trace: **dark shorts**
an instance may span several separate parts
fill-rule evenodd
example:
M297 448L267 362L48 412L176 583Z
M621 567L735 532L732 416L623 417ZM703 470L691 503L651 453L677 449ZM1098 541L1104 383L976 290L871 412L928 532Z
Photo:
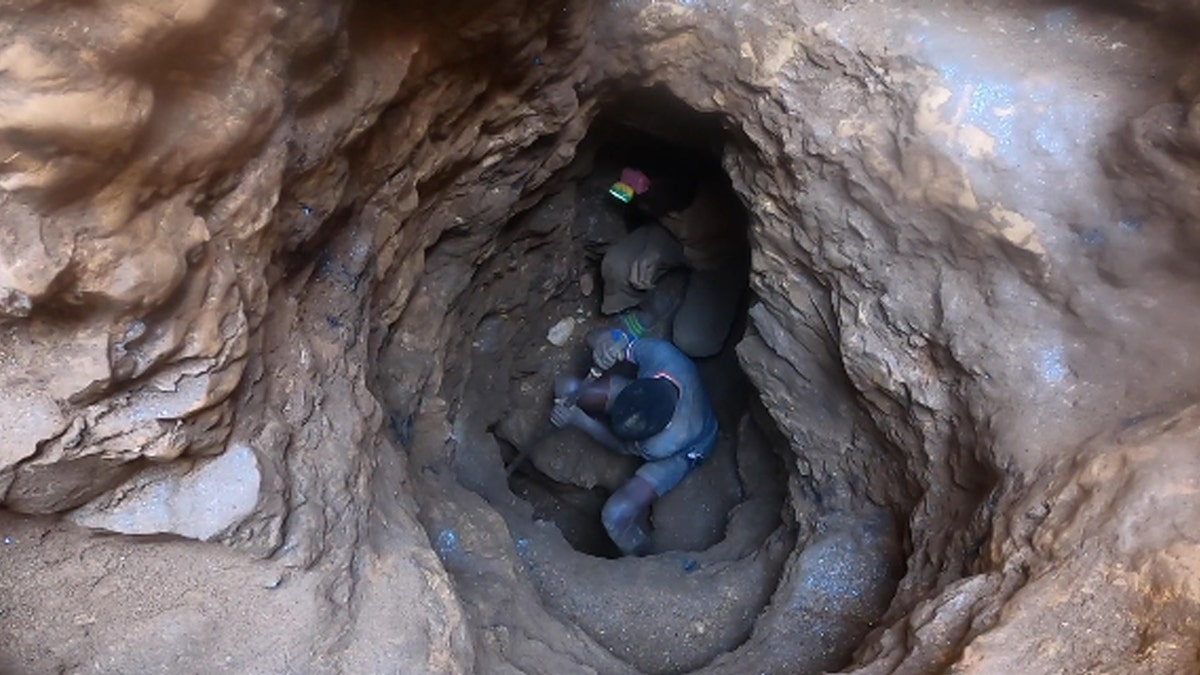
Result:
M691 470L703 462L711 453L715 445L718 430L715 420L697 441L672 456L659 460L648 461L637 470L636 475L650 483L659 497L664 495L676 487Z

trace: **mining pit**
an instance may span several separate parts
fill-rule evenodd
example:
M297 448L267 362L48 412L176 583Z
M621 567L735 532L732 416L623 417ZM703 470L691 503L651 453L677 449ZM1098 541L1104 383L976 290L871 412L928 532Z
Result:
M1136 0L1102 3L592 1L452 3L121 0L103 5L4 2L0 62L0 233L0 409L6 413L0 465L0 672L475 673L1177 673L1199 668L1200 442L1200 313L1193 312L1200 279L1200 4ZM622 557L600 524L601 505L639 465L549 421L555 376L589 372L588 330L613 324L601 311L603 253L640 221L607 193L623 167L656 160L706 173L741 212L728 223L747 273L728 288L739 309L720 353L696 361L720 423L715 451L647 514L655 532L648 554Z

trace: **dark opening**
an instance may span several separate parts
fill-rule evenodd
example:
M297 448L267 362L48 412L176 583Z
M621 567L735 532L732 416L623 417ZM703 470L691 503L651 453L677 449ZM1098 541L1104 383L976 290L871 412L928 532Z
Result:
M687 300L700 305L707 299L689 283L697 272L685 267L663 274L650 296L628 311L609 315L600 313L607 290L600 263L606 251L640 228L679 228L698 198L713 198L697 192L719 190L714 200L739 206L724 227L729 229L719 263L738 268L716 279L731 282L732 313L698 329L724 332L718 353L694 359L723 429L713 455L655 504L648 515L654 531L652 551L703 550L723 539L731 510L746 500L745 481L776 484L779 501L759 504L761 518L770 523L767 533L778 523L785 476L782 465L765 443L739 442L739 424L749 411L753 392L741 371L733 349L744 331L747 302L747 218L717 158L708 147L714 137L694 130L670 140L610 116L599 119L581 147L570 232L570 254L580 261L580 283L570 284L543 306L548 332L566 316L574 326L562 350L568 351L566 372L582 378L587 373L591 355L581 339L591 328L610 325L626 329L629 316L654 318L651 334L670 339L674 331L669 308ZM554 522L574 548L593 555L616 558L620 553L601 526L601 509L612 492L629 479L642 461L614 454L577 431L547 428L533 440L523 440L502 422L493 429L511 472L510 489L533 506L535 517ZM631 167L650 179L650 188L626 204L609 192L620 179L623 170ZM533 319L529 342L547 342L541 321ZM540 209L562 208L550 198L522 217L537 221ZM761 475L748 475L739 469L739 462L760 468ZM615 371L628 378L636 374L628 363ZM739 453L760 455L739 460ZM729 297L716 297L717 302L730 302Z
M603 315L604 254L639 228L687 208L701 196L717 195L736 207L723 221L727 258L746 266L751 236L747 213L722 168L730 134L719 115L697 113L659 91L639 91L615 102L594 122L574 161L542 190L539 200L498 229L454 226L426 251L427 277L451 293L431 301L448 303L453 328L438 392L452 430L447 456L422 455L418 497L434 549L465 588L478 588L483 603L496 589L480 585L496 559L515 565L552 613L576 625L622 660L645 672L688 672L727 652L766 650L754 635L763 630L777 646L748 659L762 663L803 663L815 670L842 665L874 621L883 613L900 577L901 505L892 504L893 476L903 476L900 454L879 453L867 438L878 435L859 406L838 355L827 291L813 281L814 313L800 338L813 372L800 373L814 391L792 414L826 424L808 438L784 437L741 364L754 365L756 380L772 382L770 358L778 359L747 319L759 304L750 291L745 266L722 287L734 297L733 317L711 354L695 360L721 428L712 454L655 503L646 515L654 533L648 556L622 557L602 526L602 506L643 461L615 454L573 429L557 430L550 423L556 375L587 375L592 358L584 337L591 328L612 326L616 317ZM609 192L626 167L640 168L654 184L670 187L646 207L622 203ZM658 278L658 286L687 293L697 271L690 264ZM422 353L394 347L388 361L408 368L428 362ZM506 532L496 532L494 515L502 518Z

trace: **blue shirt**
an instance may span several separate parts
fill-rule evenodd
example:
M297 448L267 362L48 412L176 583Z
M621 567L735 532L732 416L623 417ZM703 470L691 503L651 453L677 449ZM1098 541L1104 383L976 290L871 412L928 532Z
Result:
M626 350L626 359L638 365L638 378L664 377L676 384L680 391L678 402L669 423L660 433L631 445L638 455L648 460L663 459L689 450L697 444L716 438L717 420L711 404L702 386L697 368L692 360L667 341L646 337L633 341Z

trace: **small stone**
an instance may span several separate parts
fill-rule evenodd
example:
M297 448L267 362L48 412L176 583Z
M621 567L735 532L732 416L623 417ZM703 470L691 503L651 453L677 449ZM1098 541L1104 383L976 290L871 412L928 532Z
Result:
M590 297L595 289L595 278L589 273L584 273L579 280L580 291L583 296Z
M572 317L567 317L557 322L547 333L547 338L550 343L557 347L562 347L568 342L576 326L576 320Z
M437 554L444 560L458 551L458 541L457 534L452 530L445 529L440 531L434 543L434 548Z
M27 317L32 310L32 300L29 295L16 289L4 287L0 287L0 315L17 318Z

